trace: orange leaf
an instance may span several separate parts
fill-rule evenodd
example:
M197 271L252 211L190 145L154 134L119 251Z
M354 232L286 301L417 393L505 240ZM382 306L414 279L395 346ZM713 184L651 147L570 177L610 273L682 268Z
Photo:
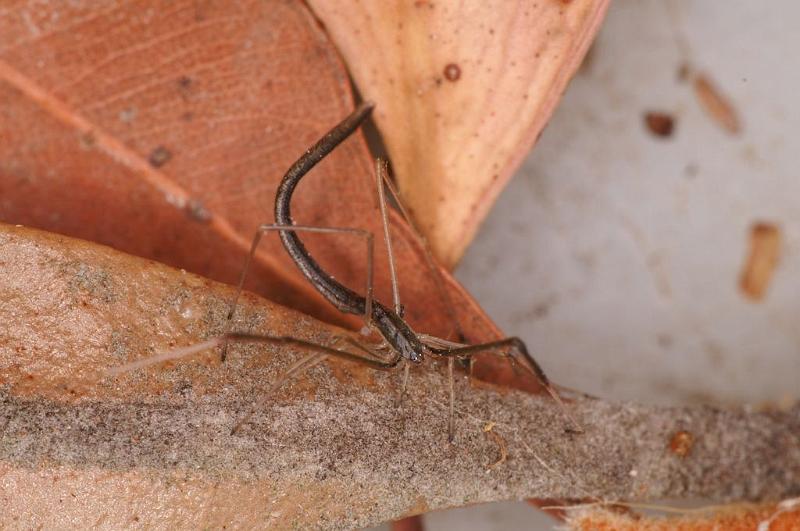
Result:
M95 3L54 4L50 11L37 8L34 2L20 2L0 14L0 217L7 222L30 225L102 243L228 283L236 283L256 226L271 222L276 185L289 165L313 142L348 113L352 106L347 76L335 52L311 16L300 3L248 1L218 4L164 1L147 3L118 2L102 9ZM373 163L360 134L347 141L307 177L298 190L293 205L298 223L330 227L359 227L381 235L374 190ZM406 225L393 218L401 290L409 321L421 331L454 339L456 327L438 286L445 285L467 339L476 342L493 339L501 333L451 277L441 283L426 264L424 252ZM358 326L358 319L344 319L303 280L274 236L264 238L247 286L262 295L330 321ZM316 258L338 278L360 292L366 278L365 245L347 236L309 235L305 238ZM376 293L384 302L390 299L385 249L377 236ZM514 380L506 361L488 363ZM519 385L535 391L539 386L529 378L522 378Z
M745 530L772 531L788 531L800 528L800 510L796 498L780 504L746 505L733 505L719 509L709 514L703 514L696 516L690 515L678 517L658 518L641 517L627 513L613 512L604 509L582 510L576 515L570 517L568 521L570 529L600 531L610 530L619 531L631 530L654 531L670 530L681 531L711 531L723 529L731 531Z

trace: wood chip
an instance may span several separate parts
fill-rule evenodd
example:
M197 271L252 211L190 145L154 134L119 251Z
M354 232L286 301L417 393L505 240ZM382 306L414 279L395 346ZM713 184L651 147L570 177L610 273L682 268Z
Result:
M694 79L694 85L695 93L702 107L717 124L732 135L738 134L741 130L741 126L737 111L727 97L721 93L705 74L699 72Z
M777 225L761 222L753 225L751 229L750 242L750 252L740 278L740 287L745 296L755 301L761 300L764 296L779 259L781 243L781 231Z

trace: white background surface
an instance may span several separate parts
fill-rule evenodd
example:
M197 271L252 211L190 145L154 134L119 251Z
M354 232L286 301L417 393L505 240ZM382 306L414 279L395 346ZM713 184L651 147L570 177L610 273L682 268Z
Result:
M787 0L764 2L720 0L689 1L615 0L586 67L576 77L540 141L499 200L456 273L505 332L523 337L553 381L610 399L629 399L654 403L762 404L796 399L800 393L800 139L800 62L798 58L800 3ZM522 503L505 503L428 515L426 530L552 529L554 521ZM750 226L759 220L779 224L783 237L783 253L765 300L754 304L739 292L738 280L748 249ZM707 73L738 109L744 130L736 137L724 132L699 106L690 83L678 81L677 71L684 61ZM643 127L643 113L649 110L667 111L676 117L676 130L670 139L655 138Z

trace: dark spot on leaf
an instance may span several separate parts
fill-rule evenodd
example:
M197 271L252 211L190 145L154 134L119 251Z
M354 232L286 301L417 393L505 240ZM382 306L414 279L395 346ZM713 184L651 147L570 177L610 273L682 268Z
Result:
M87 149L91 149L94 145L96 141L94 134L90 130L81 135L79 140L82 148Z
M188 203L186 207L187 212L191 218L197 221L204 222L208 222L212 216L210 212L206 209L201 201L196 199L191 199Z
M461 69L456 63L450 63L444 67L444 75L447 80L453 82L457 81L461 76Z
M150 154L148 160L150 164L154 167L158 168L162 166L172 158L172 154L166 147L162 146L157 146Z

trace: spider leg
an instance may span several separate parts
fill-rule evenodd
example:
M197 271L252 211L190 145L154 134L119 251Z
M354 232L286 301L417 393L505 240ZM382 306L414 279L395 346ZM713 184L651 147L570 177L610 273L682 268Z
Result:
M294 376L309 369L321 362L330 355L367 365L377 369L387 370L396 366L401 359L399 355L394 359L388 360L380 358L375 351L349 337L339 336L334 340L334 344L344 342L354 346L369 356L356 355L346 351L326 347L319 352L312 352L297 362L275 380L268 390L262 395L258 401L251 406L246 415L241 418L230 432L234 434L251 419L253 414L265 404L268 398ZM252 339L254 335L247 338ZM312 343L311 345L320 346Z
M426 336L423 340L429 347L433 354L448 358L468 358L482 352L492 352L510 359L512 364L520 358L524 361L523 366L538 380L560 407L577 432L583 432L582 428L570 412L539 364L530 354L524 342L519 337L510 337L495 341L474 345L441 348L443 347L436 346L451 342L437 338L432 339ZM512 351L516 354L511 354L508 350Z
M285 384L289 379L321 362L329 356L332 356L366 365L374 369L387 370L394 368L403 358L398 354L392 359L380 359L372 350L350 338L343 339L371 356L369 357L288 336L275 336L239 333L228 333L191 346L174 349L107 370L105 377L113 377L140 369L166 361L179 359L232 342L251 342L278 345L287 345L312 351L299 360L276 379L264 395L251 407L246 415L234 426L232 433L238 431L266 401L268 397ZM337 343L342 338L337 338Z
M263 224L258 227L254 236L249 253L242 270L235 294L232 300L223 332L223 336L227 335L230 331L234 314L254 255L264 233L270 231L306 232L319 233L337 233L352 234L365 238L367 246L367 277L365 313L364 317L365 323L365 329L369 326L371 317L371 310L373 298L373 267L374 239L372 233L365 230L353 228L337 228L302 226L288 226L276 224ZM222 343L221 358L224 362L227 355L227 341Z

